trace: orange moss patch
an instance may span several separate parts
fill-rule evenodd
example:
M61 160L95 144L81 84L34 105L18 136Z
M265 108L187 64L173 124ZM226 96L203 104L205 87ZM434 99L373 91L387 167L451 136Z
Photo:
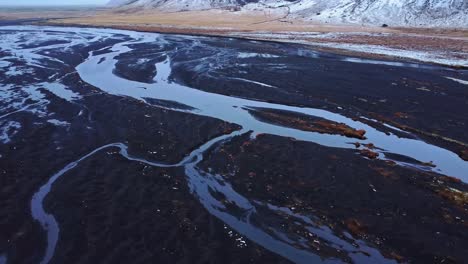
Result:
M409 115L405 113L401 112L397 112L393 114L395 115L394 116L398 118L405 119L409 118Z
M348 126L345 124L341 123L337 123L329 121L322 120L320 121L315 121L313 124L319 127L319 131L320 130L326 131L323 133L333 133L333 132L344 135L347 137L349 137L361 139L366 139L364 135L365 135L366 131L361 129L357 130Z
M245 141L242 145L242 147L247 147L251 145L252 144L251 141Z
M392 252L388 254L388 257L395 260L399 263L401 263L405 262L405 258L404 257L400 255L395 252Z
M369 149L375 149L375 145L372 143L366 143L368 144L364 144L364 148L365 147Z
M219 125L220 130L222 130L222 133L225 134L230 134L235 131L239 129L240 128L236 125L234 125L227 123L223 123Z
M397 175L392 171L385 168L379 167L368 166L372 169L378 173L382 176L386 178L393 179L399 179L399 176Z
M276 112L272 112L253 110L253 114L268 121L273 122L279 124L283 126L296 128L304 131L308 131L321 133L326 134L336 134L343 135L347 137L361 139L365 139L366 130L358 130L351 127L343 123L339 123L331 121L325 120L308 120L304 117L293 116L290 114L286 114Z
M345 224L348 230L354 235L361 235L366 233L366 229L367 229L363 224L356 219L352 218L354 219L349 219L345 221Z
M370 159L376 159L379 155L379 154L368 149L364 149L360 150L360 152L361 155L366 157Z
M451 201L460 206L463 206L468 205L468 194L467 192L463 192L459 190L452 188L443 188L445 189L438 190L437 193L443 198L447 200Z

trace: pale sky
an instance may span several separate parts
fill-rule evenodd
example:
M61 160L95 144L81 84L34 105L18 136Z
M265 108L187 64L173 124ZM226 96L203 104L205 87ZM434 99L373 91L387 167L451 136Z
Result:
M31 5L35 6L42 5L100 5L105 4L110 0L61 0L63 1L57 0L0 0L0 5L19 5L24 6Z

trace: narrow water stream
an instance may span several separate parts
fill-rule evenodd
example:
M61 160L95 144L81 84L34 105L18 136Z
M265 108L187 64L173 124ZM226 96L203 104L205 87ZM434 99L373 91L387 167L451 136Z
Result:
M333 112L312 108L291 106L245 99L202 91L170 81L172 70L172 62L178 51L192 48L181 43L179 48L165 51L165 60L156 64L157 75L154 83L149 84L130 80L117 76L114 72L118 56L132 51L131 44L158 43L162 45L170 41L164 35L148 33L100 29L54 28L38 28L53 32L82 33L84 37L76 37L68 44L56 44L47 48L67 48L77 45L85 45L108 38L115 34L125 35L120 42L108 48L111 52L103 54L91 51L87 59L75 68L83 81L107 93L120 96L127 96L145 102L149 99L167 100L190 106L193 110L173 110L211 117L239 125L243 128L238 131L212 139L186 156L183 160L175 164L164 164L134 157L127 152L127 146L122 143L114 143L100 147L69 164L52 176L33 196L31 202L32 217L39 222L47 233L47 248L41 263L49 263L53 258L60 234L60 228L53 215L45 211L43 203L55 182L88 158L105 149L118 148L122 156L129 160L156 167L184 167L189 187L193 194L210 213L250 240L296 263L335 263L343 260L333 258L325 259L313 253L305 238L291 235L271 224L262 216L265 212L276 217L295 219L298 224L324 241L331 247L345 253L350 259L360 263L394 263L395 261L387 259L376 249L346 233L338 235L328 227L323 225L312 215L299 215L286 208L251 200L236 192L223 177L202 170L196 166L203 160L203 154L212 146L226 142L232 137L250 132L254 135L263 133L286 137L291 137L329 147L350 149L355 147L350 142L372 143L379 148L380 159L388 159L386 153L400 154L423 162L432 161L436 167L422 168L459 178L468 183L468 162L464 161L456 154L446 149L419 140L399 137L393 134L387 134L373 127ZM362 129L366 131L367 140L357 140L338 135L323 134L304 131L263 122L255 118L248 112L248 108L266 108L289 111L322 118L347 125L355 129ZM32 65L37 65L42 59L51 59L50 55L36 55L41 48L32 48L27 50L23 49L19 55ZM220 193L242 213L241 217L230 212L221 201L214 196L213 192ZM0 39L0 48L6 51L15 49L13 38ZM268 87L268 84L242 79L259 85ZM48 33L43 32L45 40ZM400 163L403 167L409 165ZM56 37L52 33L50 38Z
M182 166L190 162L197 163L201 160L201 154L215 143L228 137L227 135L224 135L209 141L193 152L178 163L174 164L167 164L150 161L130 156L127 151L127 146L122 143L114 143L102 146L96 149L75 161L70 163L58 172L49 178L48 182L42 186L33 196L31 202L31 207L32 217L40 223L47 233L47 248L41 264L49 263L53 256L59 237L59 227L53 215L46 212L44 208L43 203L45 198L51 190L53 184L62 176L79 165L79 163L99 152L105 149L112 148L119 148L122 156L129 160L142 163L151 166L165 168ZM234 133L238 134L239 132Z
M168 51L166 61L156 64L157 72L156 82L152 84L142 83L122 78L112 73L118 60L114 58L121 54L131 51L129 45L137 43L149 43L157 41L164 43L163 36L151 34L138 39L113 45L111 53L99 55L90 54L89 58L76 68L82 80L110 94L132 97L143 101L147 98L174 101L195 108L192 113L216 118L241 125L244 129L252 131L256 134L263 133L287 137L292 137L300 140L317 143L324 146L342 148L354 148L349 138L342 136L309 132L267 123L255 119L245 108L266 108L290 111L323 118L332 121L345 124L353 128L366 130L366 139L360 143L371 143L384 150L379 150L384 160L386 152L407 156L422 162L432 162L436 167L432 169L437 172L459 178L468 183L468 163L460 158L457 154L443 148L418 140L406 138L401 138L393 134L387 134L361 122L355 121L339 114L324 110L311 108L291 106L257 101L227 96L203 91L184 86L169 80L171 73L171 57L178 51ZM146 89L136 89L142 86Z
M213 145L227 141L232 137L246 133L246 130L240 130L227 135L220 136L207 142L187 156L181 161L175 164L167 164L150 161L132 156L128 154L126 145L122 143L109 144L98 148L77 160L70 163L50 178L48 182L39 189L34 195L31 202L32 217L39 222L47 233L47 248L44 256L40 263L45 264L50 262L53 257L59 238L60 228L53 215L48 213L44 210L43 203L45 198L51 190L52 185L61 177L91 156L105 149L112 148L120 148L120 155L129 160L155 167L184 167L190 189L194 195L210 213L220 219L232 228L249 239L266 248L294 262L303 264L312 263L342 263L337 259L325 259L307 250L309 246L305 243L306 239L302 238L292 240L287 233L261 222L260 223L251 221L257 214L257 207L263 207L273 212L279 212L278 217L285 214L299 222L305 228L327 242L329 246L346 252L351 259L360 263L397 263L393 260L389 260L382 256L378 250L368 246L364 241L354 239L350 234L346 233L347 240L340 238L329 228L316 223L313 216L303 216L292 212L286 208L281 208L270 204L264 205L255 201L251 201L235 191L223 177L205 172L196 167L203 159L203 154ZM224 194L225 200L230 202L246 214L242 217L230 214L226 207L213 195L213 191Z

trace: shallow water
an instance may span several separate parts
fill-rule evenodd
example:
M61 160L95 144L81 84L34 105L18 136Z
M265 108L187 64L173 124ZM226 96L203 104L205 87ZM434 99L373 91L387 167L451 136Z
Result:
M266 123L258 120L251 116L245 108L259 107L290 111L323 118L332 121L345 124L353 128L365 130L367 139L361 143L371 142L381 149L382 158L385 158L385 152L393 153L407 156L422 162L432 162L437 166L434 170L440 173L460 178L463 182L468 182L468 162L464 161L456 154L450 151L420 140L409 139L387 134L363 123L355 121L339 114L319 109L292 106L262 102L227 96L203 91L184 86L170 81L171 71L171 56L175 56L176 51L168 51L166 61L156 64L157 71L156 82L152 84L141 83L122 78L113 73L117 61L114 57L132 50L127 46L136 43L153 43L157 41L163 45L166 41L162 35L154 35L150 34L128 42L119 43L113 46L111 53L95 56L91 53L89 58L77 67L78 72L83 80L111 94L132 97L143 101L147 98L175 101L197 109L192 113L216 118L241 125L245 130L251 130L256 134L262 133L295 138L299 140L307 141L330 147L347 148L354 148L350 139L339 135L330 135L304 131ZM136 89L136 87L143 87L146 89ZM103 63L98 63L104 58Z

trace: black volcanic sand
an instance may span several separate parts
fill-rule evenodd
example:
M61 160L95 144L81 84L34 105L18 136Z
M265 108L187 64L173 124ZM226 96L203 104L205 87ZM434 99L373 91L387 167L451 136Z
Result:
M56 217L61 226L60 239L53 263L87 263L269 263L290 263L252 243L244 245L235 240L241 236L206 211L200 203L191 194L187 186L183 169L160 169L126 160L115 151L109 149L94 156L56 182L54 193L46 198L47 211L58 212Z
M249 199L289 208L295 213L317 217L338 234L346 231L380 249L385 256L399 260L414 263L464 263L468 252L468 215L467 196L461 201L451 193L448 188L458 189L466 193L468 186L448 177L397 166L390 162L362 159L357 151L351 150L327 148L316 144L268 135L260 135L251 141L250 135L243 135L235 138L228 143L212 148L200 166L203 170L220 175L233 185L234 189ZM296 219L281 223L293 229ZM321 255L327 250L326 246L320 246L316 252Z
M10 263L38 263L45 251L45 234L39 224L33 221L30 211L31 197L48 178L69 163L98 147L112 142L122 142L129 145L129 152L133 155L151 160L172 163L179 161L192 150L210 139L238 128L238 126L210 118L169 111L148 105L133 99L113 96L100 93L97 89L82 82L75 72L62 80L68 88L86 96L77 103L71 103L43 90L50 102L47 106L47 112L52 114L44 119L55 119L70 122L69 128L56 126L28 112L19 112L8 118L19 122L22 127L9 144L0 144L0 166L1 170L0 185L0 245L0 252L5 252ZM109 43L84 48L59 57L68 63L56 69L58 73L64 74L74 71L74 66L84 58L89 49L98 49L113 42L109 39ZM18 77L2 81L10 83L25 84L29 79ZM46 78L49 73L38 71L41 75L27 77L33 79L38 77ZM67 209L66 214L70 213Z
M11 144L0 145L0 152L4 155L0 160L0 165L2 169L1 186L0 213L1 247L3 251L7 250L10 261L27 262L27 259L35 260L44 252L40 238L36 238L39 226L33 223L30 214L30 200L33 194L51 175L59 170L66 164L102 145L114 142L128 142L130 153L137 156L170 163L179 161L189 152L209 139L237 127L217 120L187 114L172 112L144 105L134 100L104 95L93 95L85 99L89 116L93 122L86 122L71 115L79 113L79 108L67 105L66 100L50 106L51 110L55 106L61 110L60 119L73 120L70 129L60 129L51 124L29 125L36 121L27 114L19 114L15 116L15 120L20 121L24 128L14 137L22 139ZM62 110L67 109L69 113Z
M191 87L217 93L259 100L327 109L357 119L364 116L388 123L413 133L432 143L449 148L458 153L468 148L466 144L454 144L452 140L468 142L468 117L465 113L468 108L468 89L464 85L444 77L451 77L468 80L468 71L420 64L405 64L410 67L344 62L345 57L324 53L317 53L298 45L239 40L235 39L221 41L204 37L196 48L187 51L181 50L174 59L173 64L175 68L173 78ZM239 58L236 52L245 53L270 54L278 57L261 57ZM232 76L265 83L275 88L267 87L224 77Z
M210 150L201 167L219 173L246 197L294 209L298 213L317 216L338 235L346 231L366 241L390 258L420 263L465 262L468 240L466 186L456 179L396 166L387 162L366 159L356 150L334 149L284 138L263 135L252 141L245 135ZM467 72L442 68L409 68L339 62L341 57L328 54L317 54L300 46L213 38L186 38L167 36L175 42L165 47L158 45L132 45L136 50L120 56L114 73L124 78L152 83L157 73L154 63L165 60L163 54L166 49L175 50L176 43L192 46L181 50L172 58L173 80L203 90L246 98L327 109L353 118L372 117L409 130L426 140L458 151L462 146L440 136L468 143L466 108L468 95L467 87L442 77L467 78ZM127 144L131 155L154 161L174 163L208 140L240 128L220 120L164 109L171 108L190 110L186 105L171 101L149 100L147 104L131 98L108 95L80 80L74 68L87 57L89 52L104 53L111 52L108 47L121 40L110 38L102 42L67 50L48 50L48 56L59 58L65 63L51 62L48 68L36 68L35 73L18 76L0 76L0 82L25 86L32 83L58 80L84 98L73 102L66 101L45 90L48 116L41 117L29 112L19 112L4 119L19 122L22 127L9 144L0 144L0 256L5 253L10 263L38 263L45 253L45 231L31 218L30 205L32 195L55 173L74 160L105 144L119 142ZM154 168L124 159L112 149L106 149L87 159L57 181L44 203L46 210L55 216L60 228L59 242L52 263L288 263L284 259L247 240L247 247L235 240L241 236L209 214L189 191L183 170ZM349 261L345 254L324 247L316 249L317 254ZM278 58L237 58L240 52L277 54ZM268 87L229 78L230 75L273 85ZM69 122L70 126L58 126L48 123L48 118ZM380 124L363 120L385 131L396 133ZM13 66L21 66L20 62L11 59ZM292 223L284 220L283 225L289 227ZM451 188L465 192L456 194ZM35 45L50 45L52 41ZM6 109L1 116L14 109ZM261 220L276 222L274 218ZM6 103L0 102L3 110Z

